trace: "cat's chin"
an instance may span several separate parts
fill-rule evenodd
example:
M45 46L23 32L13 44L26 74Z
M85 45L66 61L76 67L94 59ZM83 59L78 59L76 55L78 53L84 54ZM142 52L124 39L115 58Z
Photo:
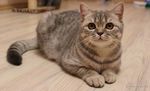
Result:
M101 36L93 38L94 41L101 41L102 42L109 41L109 37L104 37Z
M99 37L100 38L94 38L91 40L96 41L106 41L108 40L104 40Z
M99 42L106 42L110 40L105 40L100 38L96 40L95 39L92 41Z
M106 39L103 39L101 38L97 41L102 42L106 42L110 40Z
M107 41L109 40L109 36L102 36L104 35L100 36L100 40Z

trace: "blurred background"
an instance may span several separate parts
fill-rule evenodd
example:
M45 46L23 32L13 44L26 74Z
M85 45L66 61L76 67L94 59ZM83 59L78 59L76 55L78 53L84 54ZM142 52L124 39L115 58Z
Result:
M0 91L150 91L150 79L149 81L150 73L150 53L149 49L150 43L150 0L0 0ZM102 88L91 88L81 80L68 74L61 70L60 66L51 61L44 58L39 54L38 50L34 50L24 54L23 57L23 64L17 67L9 64L6 59L7 50L10 45L16 41L20 40L24 40L32 38L36 36L36 32L35 31L38 23L41 18L45 12L50 11L55 13L60 12L67 10L78 9L81 2L85 2L91 9L98 10L111 9L116 3L120 2L124 2L125 9L123 18L124 26L124 32L122 42L123 50L121 70L118 75L117 82L111 85L107 84Z
M116 3L116 2L120 2L131 3L136 5L145 6L149 4L150 2L150 0L0 0L0 10L13 9L14 9L18 12L29 12L31 13L30 11L34 9L36 11L32 11L32 13L42 12L43 11L47 10L48 8L49 6L49 10L57 9L61 8L61 5L65 3L65 5L68 5L68 2L83 1L88 1L93 2L98 1L103 3L110 2L110 1ZM21 11L22 7L23 9L26 8L30 10L26 10L22 11L24 10ZM70 3L70 5L74 5L74 3ZM45 8L46 6L47 8Z

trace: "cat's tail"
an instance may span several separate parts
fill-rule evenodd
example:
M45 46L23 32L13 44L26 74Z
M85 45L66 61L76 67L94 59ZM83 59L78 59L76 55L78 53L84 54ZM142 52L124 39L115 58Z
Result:
M12 44L9 48L7 52L7 61L12 64L15 65L21 65L22 61L22 55L26 52L30 50L37 49L38 47L37 38L32 38L34 39L24 40L18 41Z

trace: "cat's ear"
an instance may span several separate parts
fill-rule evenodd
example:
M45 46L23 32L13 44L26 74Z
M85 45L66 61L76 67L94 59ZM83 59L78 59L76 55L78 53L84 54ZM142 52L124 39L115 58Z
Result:
M119 18L121 20L122 20L124 11L124 4L122 3L118 3L111 11L115 13Z
M88 15L91 11L85 3L81 3L80 6L80 14L82 18L83 18Z

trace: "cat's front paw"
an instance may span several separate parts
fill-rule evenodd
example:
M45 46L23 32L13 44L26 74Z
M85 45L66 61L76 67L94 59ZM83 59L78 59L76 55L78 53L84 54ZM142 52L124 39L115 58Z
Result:
M84 78L84 81L89 85L93 87L97 87L98 88L99 87L103 87L105 83L105 80L103 76L99 75L94 75Z
M116 74L112 72L108 71L106 71L101 74L104 76L105 80L106 83L111 84L115 82L116 82Z

